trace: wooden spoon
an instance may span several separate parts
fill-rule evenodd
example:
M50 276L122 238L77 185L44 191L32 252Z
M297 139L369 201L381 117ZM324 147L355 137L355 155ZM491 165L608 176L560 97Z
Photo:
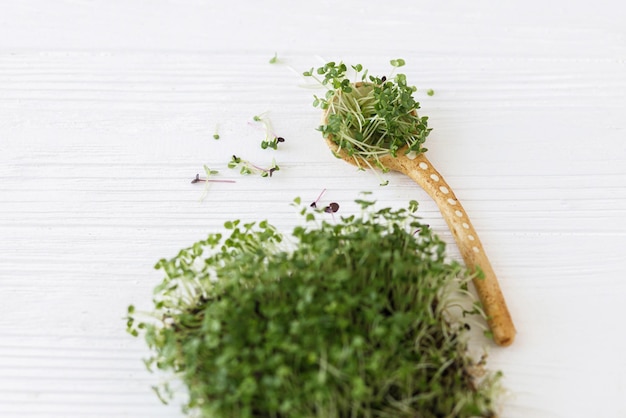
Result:
M410 177L428 193L438 206L455 239L466 265L471 272L482 271L481 277L476 277L473 282L483 306L495 343L501 346L509 346L515 338L516 331L496 276L475 230L460 202L456 197L452 189L422 152L412 159L402 150L398 150L396 158L389 154L378 157L381 164L388 169L402 173ZM328 145L338 157L352 164L357 165L356 160L339 147L329 135L326 139ZM325 110L322 120L323 125L328 125L329 111Z

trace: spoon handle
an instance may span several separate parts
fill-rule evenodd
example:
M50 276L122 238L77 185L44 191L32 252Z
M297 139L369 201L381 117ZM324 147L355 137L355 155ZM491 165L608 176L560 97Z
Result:
M416 158L412 159L405 157L395 159L399 170L410 177L428 193L438 206L455 239L462 256L470 272L475 272L478 268L482 271L484 278L474 278L474 285L481 301L496 344L503 346L510 345L513 341L516 333L515 328L495 274L477 234L460 202L456 197L451 188L423 154L419 154Z

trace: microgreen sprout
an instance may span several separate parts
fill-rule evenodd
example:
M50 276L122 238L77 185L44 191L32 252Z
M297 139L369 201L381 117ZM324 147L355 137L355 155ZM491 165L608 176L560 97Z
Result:
M272 124L270 120L265 113L253 116L253 121L261 123L263 125L265 133L265 138L261 142L261 148L266 149L270 148L276 150L279 144L285 142L285 140L283 137L276 135L273 129Z
M263 140L261 143L261 148L264 149L270 148L275 150L278 148L278 144L281 143L285 142L285 139L282 137L275 137L271 140Z
M310 205L310 207L315 208L317 208L317 204L323 195L326 191L326 189L323 189L318 196Z
M405 65L404 59L395 59L390 61L392 68L390 76L377 77L368 74L360 63L349 67L356 73L355 78L361 78L360 82L352 83L347 75L348 67L343 63L328 62L324 66L304 72L304 76L312 78L327 89L324 97L314 96L313 105L327 112L326 122L318 128L326 138L330 138L337 146L337 152L345 152L348 156L353 157L357 165L371 167L372 163L379 168L385 170L380 160L381 156L389 154L395 157L401 148L405 153L419 153L427 151L423 145L431 130L427 125L429 117L417 115L421 105L412 97L417 87L409 85L404 74L393 74L394 70Z
M233 183L237 182L235 180L225 179L213 179L201 178L199 174L196 174L196 177L190 182L193 184L201 182L206 183Z
M187 387L186 413L214 418L293 417L330 418L357 417L381 418L494 417L500 373L486 371L484 357L476 359L468 352L470 318L485 316L468 288L471 278L463 266L447 257L445 243L416 218L414 202L407 208L375 208L375 202L361 199L362 214L343 217L332 223L319 219L320 211L300 206L305 224L294 227L289 241L266 221L245 223L238 220L225 222L223 231L213 233L168 259L162 259L154 266L165 275L153 293L154 308L146 313L129 306L125 320L129 334L144 337L151 353L145 365L176 375ZM156 391L167 400L174 392L166 385ZM465 315L455 314L459 305L466 306Z
M278 56L276 52L274 55L269 61L270 64L275 64L279 62Z
M235 180L223 179L217 179L209 178L219 173L217 170L213 170L204 164L203 168L207 177L202 179L198 173L195 177L191 182L193 184L201 182L205 183L209 183L213 182L218 183L235 183Z
M428 89L426 93L427 93L428 96L433 96L435 93L433 89Z
M273 159L270 167L266 168L261 167L239 157L234 154L228 164L228 168L234 169L239 168L240 174L244 175L255 174L259 174L263 177L272 177L273 173L280 170L279 166L276 163Z
M216 170L211 169L206 165L204 165L203 168L205 172L207 178L201 178L199 174L196 174L195 178L190 182L193 184L200 183L204 183L205 185L204 191L200 199L203 200L208 192L209 187L211 183L235 183L235 180L225 179L217 179L211 178L220 172Z
M213 136L213 139L218 140L220 139L220 136L218 130L218 126L216 126L215 129Z
M331 202L329 205L325 206L323 210L324 212L333 214L337 212L339 209L339 204L335 202ZM323 189L316 199L308 206L315 209L317 209L319 201L324 193L326 192L326 189Z

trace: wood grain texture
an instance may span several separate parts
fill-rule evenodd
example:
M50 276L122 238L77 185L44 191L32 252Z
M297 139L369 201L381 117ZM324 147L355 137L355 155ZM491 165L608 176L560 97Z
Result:
M307 6L286 2L136 1L29 0L1 5L0 22L0 417L180 417L178 405L162 406L149 388L163 377L146 373L141 360L146 353L143 343L125 335L123 316L129 303L148 308L152 289L161 277L151 266L233 219L268 219L286 232L300 222L289 202L296 196L312 200L326 187L325 200L340 202L342 215L359 210L352 202L363 191L372 191L381 205L401 206L411 199L420 201L420 214L450 245L450 257L461 258L435 204L410 179L392 173L385 189L373 173L359 172L334 158L315 129L321 116L310 106L313 92L298 74L329 59L359 62L378 75L389 71L389 58L405 58L407 78L419 87L418 96L434 130L427 141L429 159L445 177L470 215L505 293L518 333L514 345L501 349L476 338L477 350L486 343L490 368L505 372L502 418L625 417L626 339L619 332L626 313L626 220L626 32L622 22L626 9L619 1L557 3L530 1L514 5L486 1L468 3L323 1ZM241 177L225 167L233 152L264 165L275 159L282 169L274 178ZM263 132L249 123L253 115L266 111L286 143L277 153L259 149ZM237 183L212 185L204 201L201 187L189 183L204 163ZM280 66L267 62L278 51ZM217 125L222 139L211 139ZM422 92L433 87L433 98Z

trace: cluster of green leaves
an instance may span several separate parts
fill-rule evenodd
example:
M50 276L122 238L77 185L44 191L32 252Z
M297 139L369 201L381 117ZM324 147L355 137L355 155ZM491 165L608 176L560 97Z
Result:
M267 222L243 224L237 220L225 224L226 233L215 233L179 252L176 258L160 260L155 267L165 272L165 278L155 291L153 311L143 320L132 306L128 311L128 332L144 336L154 355L145 362L151 367L175 373L189 388L187 410L206 417L225 418L273 417L278 418L388 418L493 416L495 391L499 374L488 374L477 380L474 371L479 365L467 353L467 318L448 314L458 302L477 303L466 290L469 279L460 263L447 261L443 242L415 217L416 202L411 202L408 209L374 209L373 202L360 200L364 214L343 217L333 222L319 219L320 211L301 206L299 199L295 200L307 222L293 230L291 244Z
M278 171L281 169L273 159L272 165L267 168L260 167L254 164L235 155L234 154L228 164L228 168L235 169L239 168L240 174L244 175L255 174L259 174L263 177L272 177L274 172Z
M361 64L351 66L356 78L361 80L355 83L349 78L347 65L343 63L328 62L324 66L304 72L304 76L313 78L328 89L324 97L314 96L313 106L323 109L327 114L326 123L318 128L323 135L337 144L339 151L343 151L354 158L358 166L364 163L370 167L372 162L381 169L385 170L379 159L383 155L390 154L395 157L400 149L407 153L419 153L427 151L423 145L431 130L428 126L428 117L418 115L419 103L413 98L417 88L408 84L404 74L397 74L388 78L369 75ZM395 59L390 62L394 70L405 65L404 59Z
M285 138L279 137L275 137L271 139L266 139L261 142L261 147L262 149L266 149L270 148L276 150L278 149L278 145L286 140L283 139Z

